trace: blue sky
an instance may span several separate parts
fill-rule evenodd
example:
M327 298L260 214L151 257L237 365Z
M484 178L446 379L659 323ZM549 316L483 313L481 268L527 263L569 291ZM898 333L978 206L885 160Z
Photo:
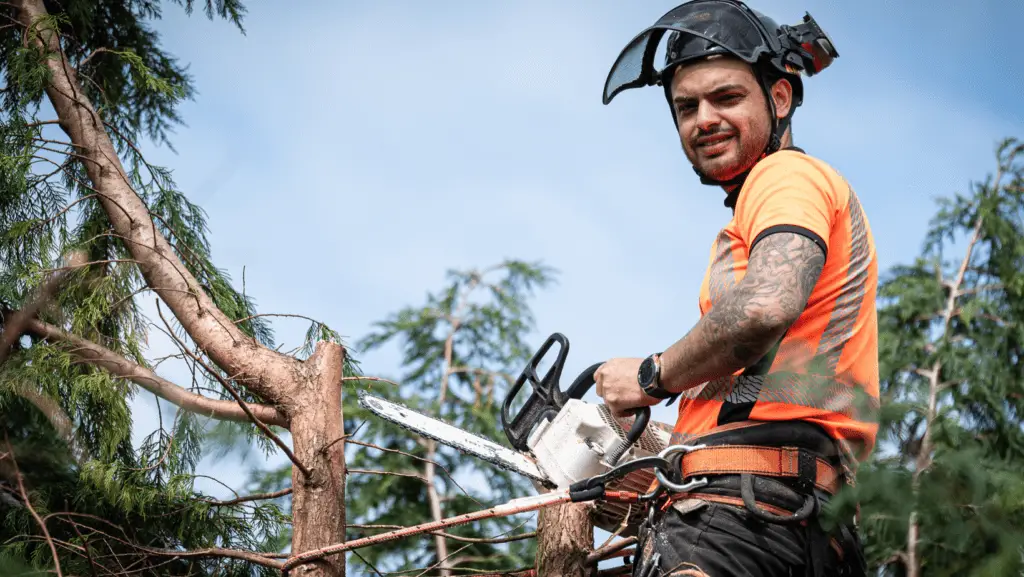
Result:
M516 2L350 2L250 3L246 34L169 5L157 26L168 48L191 66L199 95L181 109L186 123L173 138L178 154L147 145L151 162L172 168L179 186L208 212L215 260L240 282L244 266L247 293L256 297L261 311L316 316L355 340L374 322L440 287L446 269L489 265L505 258L539 259L560 270L559 283L532 300L538 323L535 344L554 331L564 332L572 343L567 375L612 356L644 356L676 341L698 320L697 293L714 234L731 218L719 190L700 185L680 149L660 89L627 91L603 107L600 94L608 69L625 43L678 2L530 1ZM937 197L963 190L992 170L994 145L1005 136L1024 136L1024 59L1013 24L1024 21L1024 4L1008 0L912 2L805 2L766 0L751 5L783 22L796 24L808 10L833 38L841 56L830 69L806 82L805 104L794 116L794 143L835 165L857 189L873 229L883 269L916 255ZM398 375L396 348L359 356L368 374ZM282 319L274 326L287 348L299 344L307 325ZM230 485L240 483L237 462L204 463L204 470ZM144 395L138 403L137 421L152 419L154 407ZM673 411L659 407L654 418L671 422Z

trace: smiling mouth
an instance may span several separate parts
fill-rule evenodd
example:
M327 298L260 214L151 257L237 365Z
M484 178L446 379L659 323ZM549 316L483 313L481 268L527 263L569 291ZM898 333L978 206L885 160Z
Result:
M725 136L719 136L703 139L698 141L696 146L699 148L709 148L717 146L721 144L729 141L732 137L732 135Z
M708 157L714 157L726 152L727 148L733 137L731 135L726 137L718 137L700 142L696 146L696 150Z

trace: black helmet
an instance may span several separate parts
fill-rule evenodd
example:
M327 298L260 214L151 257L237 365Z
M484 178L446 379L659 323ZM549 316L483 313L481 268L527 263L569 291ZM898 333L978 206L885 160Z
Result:
M734 10L713 9L699 12L690 16L693 28L701 31L702 37L673 30L668 39L664 66L660 74L659 83L670 88L673 74L679 65L715 54L754 54L764 42L762 33L745 15ZM752 64L758 73L769 77L768 87L783 76L790 81L794 89L794 108L802 103L803 89L800 75L791 66L787 67L778 53L767 57L764 52ZM749 10L760 22L765 31L778 37L784 34L780 26L771 18L755 10ZM697 21L702 16L705 20Z
M772 19L751 9L739 0L691 0L669 11L653 25L636 36L619 55L609 74L604 87L603 101L606 105L620 92L632 88L659 84L663 86L675 124L675 112L671 105L671 79L679 65L718 54L735 56L751 65L766 96L772 122L772 130L765 154L776 152L789 122L789 115L780 122L775 117L774 102L768 89L780 78L786 78L793 86L794 98L790 116L803 99L803 86L800 73L812 76L827 67L838 55L831 41L807 12L801 24L793 27L779 25ZM655 54L662 36L670 30L664 66L660 71L654 68ZM714 181L697 172L705 184L727 185L741 182L746 172L729 182Z

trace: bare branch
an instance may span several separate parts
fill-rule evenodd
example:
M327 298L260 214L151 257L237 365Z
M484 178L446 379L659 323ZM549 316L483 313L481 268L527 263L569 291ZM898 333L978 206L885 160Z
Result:
M104 369L116 376L130 380L148 391L173 404L191 412L217 419L238 422L245 422L250 420L247 414L233 401L214 399L193 393L159 376L149 369L137 364L98 344L67 332L60 328L37 320L31 320L27 330L38 336L54 342L61 342L67 344L72 355L85 362ZM249 405L249 408L262 422L287 428L289 424L288 418L275 407L267 405Z
M184 353L193 359L196 363L202 367L224 387L235 400L238 405L255 425L284 452L293 463L307 478L310 474L309 469L300 461L286 444L265 424L259 419L230 383L198 356L193 353L174 333L163 314L158 299L156 305L158 314L168 328L167 334L175 341Z
M350 377L343 377L341 381L362 381L381 382L397 386L401 386L400 384L390 380L378 377L364 376L352 376Z
M426 523L372 536L327 546L319 549L306 551L292 555L285 563L283 569L287 571L299 565L351 550L460 525L483 519L520 514L563 503L569 502L570 498L567 492L555 492L518 499L490 508Z
M61 121L58 119L49 119L51 120L36 121L25 125L30 128L41 127L39 126L60 124Z
M209 548L192 550L158 549L135 545L131 545L136 549L152 555L167 556L178 558L207 558L211 557L232 558L245 560L258 565L281 570L284 564L279 561L275 561L272 557L278 555L226 548Z
M415 474L380 470L372 470L348 468L346 473L353 474L372 474L386 476L394 476L410 478L414 478L426 483L428 480L423 476Z
M594 564L602 560L610 557L614 554L621 551L629 546L637 543L637 537L627 537L613 543L610 543L591 552L584 561L588 565Z
M427 463L428 459L414 455L410 453L394 449L385 448L371 443L351 439L347 439L345 443L353 444L379 450L383 452L388 452L398 454ZM452 483L457 487L468 497L480 506L484 506L456 481L448 469L435 461L431 461L437 467L441 469Z
M518 534L499 537L485 538L464 537L441 531L430 531L425 534L438 535L451 540L470 543L491 544L499 544L529 539L537 536L536 532L532 531ZM349 524L348 528L373 529L400 529L404 527L400 525L382 524Z
M19 492L24 501L25 506L39 526L48 544L51 551L57 577L63 577L58 554L53 540L45 523L32 506L31 501L24 485L23 478L18 468L13 448L10 444L8 436L5 431L5 443L7 447L7 452L6 456L10 461L17 484Z
M279 491L268 493L257 494L246 496L224 501L210 500L204 500L214 506L230 506L252 501L274 499L291 494L292 490L290 487Z
M311 322L319 324L324 324L322 322L307 316L296 314L274 313L261 313L244 317L233 322L236 324L260 317L283 317L298 318L310 321Z
M76 68L79 70L92 59L95 55L102 53L114 52L114 51L104 47L99 47L90 52L86 57L79 62Z

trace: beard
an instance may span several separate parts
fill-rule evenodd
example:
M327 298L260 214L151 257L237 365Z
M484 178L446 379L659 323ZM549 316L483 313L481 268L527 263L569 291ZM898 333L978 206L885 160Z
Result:
M768 138L758 139L731 129L723 128L712 132L702 133L685 145L684 150L688 159L699 172L711 179L719 181L728 181L750 168L759 158L767 146ZM698 144L702 139L709 142Z

